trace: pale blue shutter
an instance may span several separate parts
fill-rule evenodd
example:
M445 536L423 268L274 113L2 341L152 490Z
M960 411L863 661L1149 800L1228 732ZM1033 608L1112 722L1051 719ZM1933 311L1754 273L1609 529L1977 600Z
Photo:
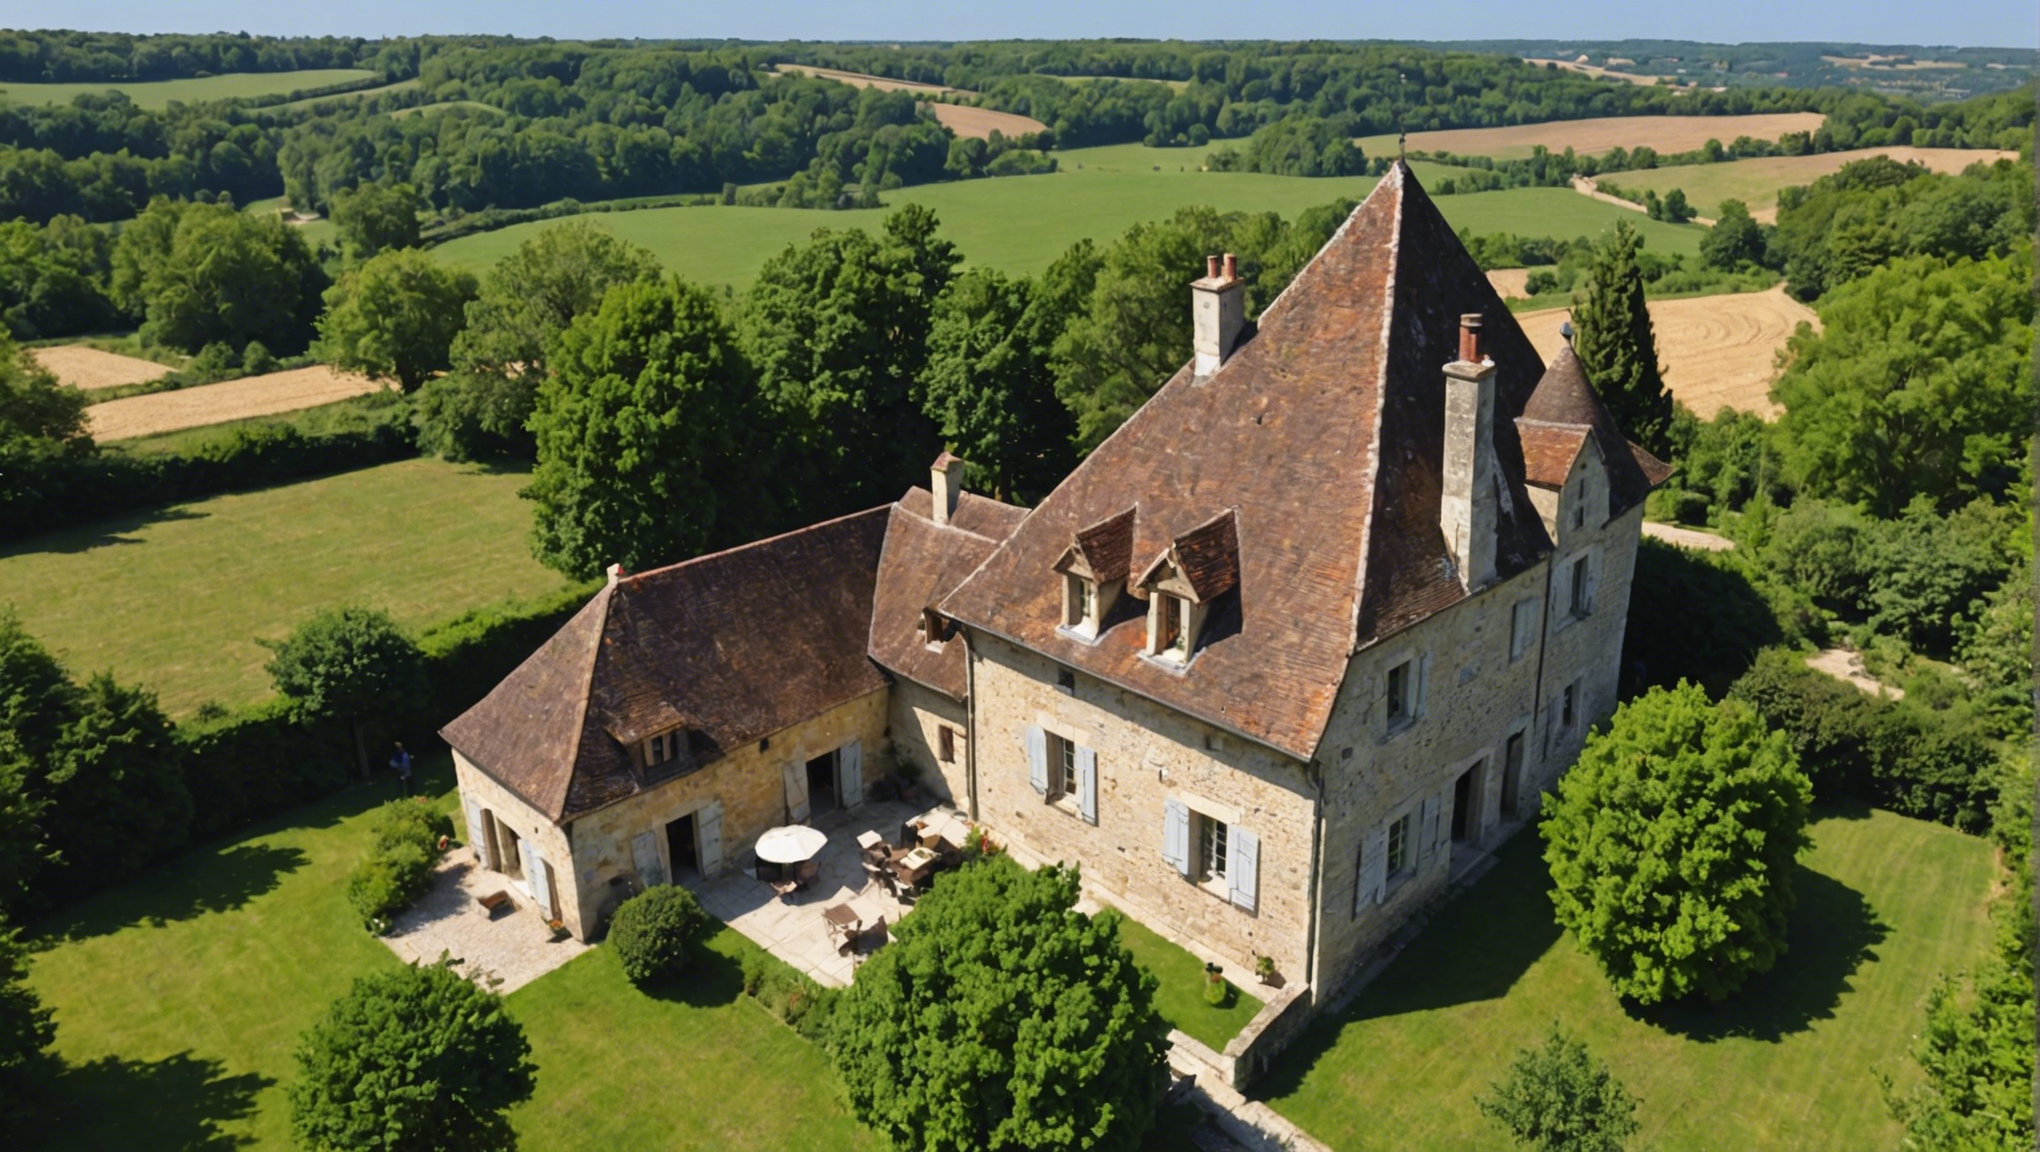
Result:
M1164 859L1186 878L1191 874L1189 839L1189 810L1179 801L1171 799L1165 801Z
M696 815L700 870L704 877L714 876L722 870L722 838L721 833L722 807L719 801L710 803Z
M1421 803L1421 813L1419 823L1420 851L1423 856L1429 856L1435 845L1438 802L1435 798L1426 796Z
M1362 849L1358 872L1358 888L1355 901L1356 916L1367 903L1379 904L1385 899L1387 851L1389 837L1388 828L1384 825L1369 834Z
M463 803L468 833L468 844L481 868L490 868L494 866L492 861L487 858L486 837L479 807L473 800L464 798Z
M666 883L665 871L652 833L648 831L634 837L631 842L633 860L641 883L647 887Z
M842 805L847 808L859 804L863 797L862 752L861 740L855 740L838 750L839 792Z
M523 840L522 845L527 883L543 916L549 919L552 915L552 901L543 857L530 840Z
M789 823L806 823L811 813L810 801L804 761L791 761L781 766L785 791Z
M1255 834L1236 824L1229 828L1229 860L1228 864L1229 898L1234 905L1250 912L1256 909L1258 857L1259 841Z
M1095 826L1098 822L1097 809L1097 770L1095 749L1079 747L1076 753L1080 813L1083 820Z
M1030 773L1030 784L1037 793L1046 796L1048 788L1047 745L1045 730L1037 726L1029 726L1024 733Z

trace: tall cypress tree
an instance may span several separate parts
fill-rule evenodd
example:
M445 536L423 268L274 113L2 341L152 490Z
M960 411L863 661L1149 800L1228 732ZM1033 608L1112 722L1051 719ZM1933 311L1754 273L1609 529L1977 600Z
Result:
M1663 383L1652 324L1646 306L1643 279L1635 259L1642 240L1628 222L1621 222L1593 251L1583 298L1576 297L1572 317L1577 332L1575 349L1585 371L1619 426L1634 441L1661 457L1667 454L1674 402Z

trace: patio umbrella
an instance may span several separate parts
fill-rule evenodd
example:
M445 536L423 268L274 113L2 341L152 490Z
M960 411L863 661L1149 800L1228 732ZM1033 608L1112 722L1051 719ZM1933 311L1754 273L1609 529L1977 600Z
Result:
M796 825L769 829L758 839L755 848L757 858L771 863L788 864L809 860L824 847L827 841L825 834L814 828Z

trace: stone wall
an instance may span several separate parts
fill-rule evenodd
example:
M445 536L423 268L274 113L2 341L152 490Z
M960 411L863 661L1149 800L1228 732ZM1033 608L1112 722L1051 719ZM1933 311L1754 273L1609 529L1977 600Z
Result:
M610 884L614 878L639 876L632 840L648 831L662 878L674 875L666 834L667 824L693 814L697 825L719 816L721 860L701 862L717 872L749 864L749 846L765 829L785 823L788 815L785 770L791 764L804 773L806 760L856 741L862 745L862 777L866 784L891 770L886 756L887 692L881 690L842 705L758 742L739 747L707 767L657 784L647 792L575 819L562 830L455 755L463 794L509 818L520 835L533 834L559 880L563 921L578 940L598 930L600 917L622 892Z
M896 677L889 706L892 747L897 761L916 763L923 769L919 785L941 801L967 814L970 802L966 706L944 694L907 679ZM940 729L946 727L953 732L953 758L947 762L941 759Z
M504 871L500 862L484 861L486 832L479 843L466 820L470 812L485 813L533 845L550 867L557 884L556 902L563 921L580 937L581 904L573 882L572 851L566 833L524 800L455 751L453 757L463 810L455 816L457 834L469 841L478 865L499 873ZM528 876L516 896L522 904L533 902ZM506 875L501 877L505 888L521 887Z
M1448 883L1454 846L1451 836L1456 780L1473 769L1466 843L1476 848L1492 836L1500 819L1508 737L1523 732L1524 778L1518 789L1519 813L1534 804L1534 781L1542 779L1537 683L1542 644L1532 644L1512 658L1512 627L1518 604L1540 614L1547 596L1545 565L1540 564L1366 648L1353 657L1317 756L1324 779L1321 876L1316 955L1307 979L1321 989L1335 989L1351 976L1366 954ZM1404 870L1369 885L1366 852L1385 853L1388 825L1409 817ZM1415 710L1407 719L1391 725L1387 697L1389 669L1405 665L1417 677Z
M1255 954L1270 954L1284 972L1302 972L1307 949L1314 796L1303 763L1076 671L1070 691L1058 688L1056 662L981 632L971 634L979 821L1035 857L1081 863L1085 881L1141 921L1198 941L1237 971L1251 971ZM1163 856L1165 802L1170 799L1254 833L1259 839L1254 911L1237 907L1221 886L1187 881ZM1025 730L1033 724L1097 753L1097 825L1085 822L1072 798L1050 803L1031 786Z

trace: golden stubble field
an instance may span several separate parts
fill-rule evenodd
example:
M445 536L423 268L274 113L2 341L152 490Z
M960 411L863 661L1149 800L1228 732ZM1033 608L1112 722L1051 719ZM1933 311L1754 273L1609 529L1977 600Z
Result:
M87 408L90 431L96 441L107 442L299 410L377 391L386 385L360 375L319 365L203 386L122 398Z
M63 384L84 390L109 388L154 381L172 370L163 364L79 345L64 345L29 350L30 357Z
M1774 420L1782 410L1770 400L1769 389L1777 374L1776 358L1799 323L1821 327L1813 310L1786 295L1782 285L1765 292L1653 301L1649 305L1666 386L1676 399L1703 418L1711 418L1723 405ZM1516 319L1544 359L1549 361L1565 344L1559 328L1570 317L1568 307L1517 314Z
M1046 125L1029 117L981 108L936 102L929 105L936 120L959 137L986 139L995 129L1008 138L1043 131ZM834 69L802 65L782 64L773 68L775 72L800 74L887 91L902 91L940 95L974 96L974 92L943 86L895 79Z
M1410 150L1445 151L1460 155L1484 155L1499 159L1529 157L1533 146L1541 145L1555 153L1571 147L1579 154L1602 154L1617 146L1630 149L1645 145L1661 153L1676 153L1700 149L1710 137L1726 144L1741 136L1772 141L1787 132L1813 132L1821 126L1825 116L1814 111L1723 116L1640 116L1597 118L1491 128L1475 128L1411 133L1406 144ZM1359 142L1366 154L1390 154L1396 146L1394 135L1363 138Z

